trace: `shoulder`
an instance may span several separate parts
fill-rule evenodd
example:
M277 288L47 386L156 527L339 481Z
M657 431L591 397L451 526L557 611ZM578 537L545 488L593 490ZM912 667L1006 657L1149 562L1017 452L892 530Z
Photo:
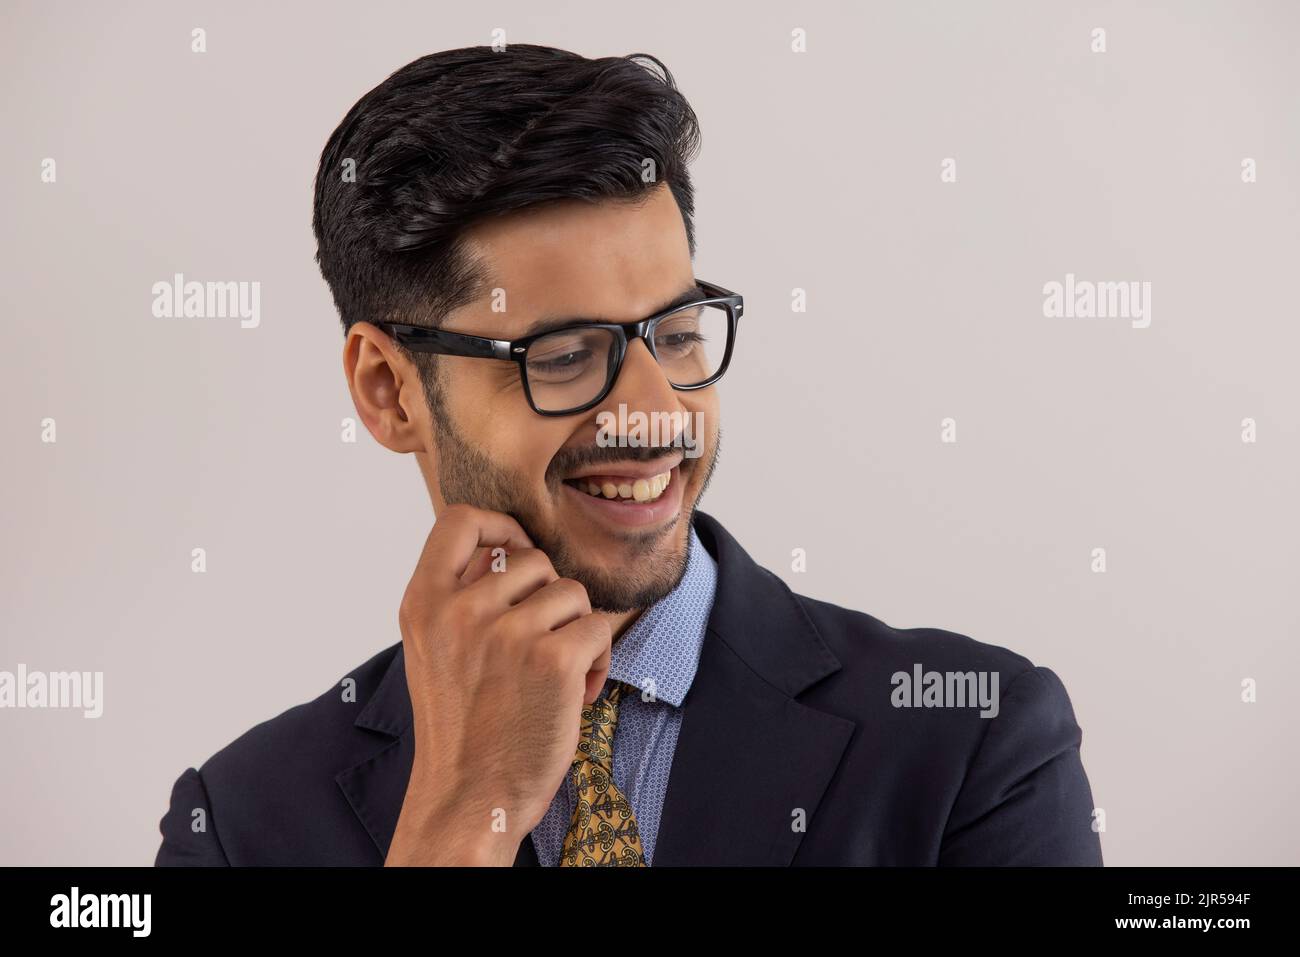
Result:
M794 595L823 641L840 663L840 668L806 692L803 702L857 721L869 738L878 737L896 750L916 751L919 760L931 761L944 752L967 763L995 727L994 740L1012 740L1051 730L1054 746L1077 744L1081 735L1065 685L1051 669L1002 644L935 627L898 628L868 614L804 596Z
M345 827L351 811L337 780L339 773L373 756L386 736L356 725L359 714L384 686L384 681L404 680L400 671L389 671L401 647L400 642L376 654L312 700L289 708L247 730L196 767L185 768L173 786L168 808L159 825L163 840L154 863L161 865L202 865L278 863L321 864L347 862L370 850L364 830Z
M385 649L350 671L312 700L293 706L247 730L209 758L199 769L210 790L219 787L241 788L256 786L265 788L268 780L292 778L304 774L316 775L323 766L337 765L335 771L343 769L347 760L350 741L373 741L373 737L353 725L378 688L401 646L400 642Z
M896 628L873 616L797 594L793 596L841 666L800 697L803 704L853 720L857 726L839 770L855 808L865 801L894 826L885 843L904 857L940 863L987 865L1102 864L1099 837L1092 829L1093 798L1081 758L1082 734L1062 680L1049 668L1006 646L937 627Z
M1099 841L1089 829L1092 797L1079 753L1083 735L1064 684L1054 671L1005 646L936 627L896 628L872 616L802 596L794 596L842 667L802 695L803 704L853 720L858 728L846 760L846 777L899 802L893 812L909 821L924 808L930 820L945 821L944 861L1027 863L1048 862L1100 863ZM1034 797L1006 803L1017 788ZM1022 838L1025 832L1039 835L1034 841Z
M932 627L896 628L869 614L849 609L827 602L792 593L822 638L850 675L878 674L883 671L910 670L919 663L926 670L999 672L1003 688L1012 680L1035 667L1029 658L1007 647L950 630Z

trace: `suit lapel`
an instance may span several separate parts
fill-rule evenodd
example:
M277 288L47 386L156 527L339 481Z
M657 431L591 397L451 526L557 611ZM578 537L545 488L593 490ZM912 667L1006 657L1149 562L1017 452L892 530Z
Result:
M358 818L370 836L382 860L386 858L405 796L414 757L414 739L411 704L404 671L404 648L398 644L395 655L375 692L355 720L355 726L384 735L388 740L377 745L374 753L364 761L346 768L336 775L336 780ZM521 842L514 866L538 866L538 860L529 835Z
M697 510L695 527L719 565L717 593L696 675L683 704L683 715L664 803L653 862L657 866L721 864L789 866L805 833L798 823L810 820L841 758L856 723L801 705L794 696L841 667L785 584L755 563L717 521Z
M841 666L784 582L756 564L714 518L696 510L695 528L718 563L717 591L697 672L682 706L683 715L662 813L653 863L657 866L708 864L790 864L803 836L798 821L811 819L855 727L854 722L801 705L794 697ZM399 646L377 689L355 720L355 726L383 735L367 759L340 770L335 779L377 849L381 862L387 855L408 784L414 753L411 706L405 677L403 648ZM522 839L514 866L537 866L538 860L530 835Z
M341 771L334 777L358 818L372 839L382 859L386 858L403 802L413 762L414 745L409 694L405 685L404 658L403 648L399 643L395 654L377 688L354 722L356 727L384 735L387 740L377 743L370 757Z

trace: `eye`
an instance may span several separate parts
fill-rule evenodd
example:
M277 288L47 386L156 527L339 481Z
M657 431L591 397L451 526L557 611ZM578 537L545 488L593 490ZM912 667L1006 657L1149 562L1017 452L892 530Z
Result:
M568 352L529 360L530 370L543 371L548 372L569 369L587 362L592 358L591 349L577 349Z
M704 342L705 338L701 333L700 318L696 309L666 320L657 327L655 334L655 350L662 355L681 356L690 352L700 343Z
M656 343L666 346L675 347L687 344L704 342L705 340L703 336L696 332L677 332L656 336Z

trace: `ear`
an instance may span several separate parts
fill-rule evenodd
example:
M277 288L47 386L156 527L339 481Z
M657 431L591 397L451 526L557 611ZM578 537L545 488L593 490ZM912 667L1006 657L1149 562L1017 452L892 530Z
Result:
M392 451L401 453L426 451L429 436L428 409L418 371L410 361L399 353L389 337L376 327L366 322L358 322L348 331L343 350L343 363L346 380L356 411L370 433L378 443Z

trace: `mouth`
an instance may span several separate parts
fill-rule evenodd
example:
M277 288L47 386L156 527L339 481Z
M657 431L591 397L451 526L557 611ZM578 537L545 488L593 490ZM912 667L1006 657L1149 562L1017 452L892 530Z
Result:
M644 503L658 500L672 483L673 470L668 470L651 476L647 478L617 475L595 475L565 480L565 484L593 497L601 497L611 501Z
M682 483L679 462L668 469L653 465L658 471L612 466L610 472L594 473L565 479L562 484L568 489L567 497L590 516L603 523L624 527L641 527L659 524L675 517L682 506Z

